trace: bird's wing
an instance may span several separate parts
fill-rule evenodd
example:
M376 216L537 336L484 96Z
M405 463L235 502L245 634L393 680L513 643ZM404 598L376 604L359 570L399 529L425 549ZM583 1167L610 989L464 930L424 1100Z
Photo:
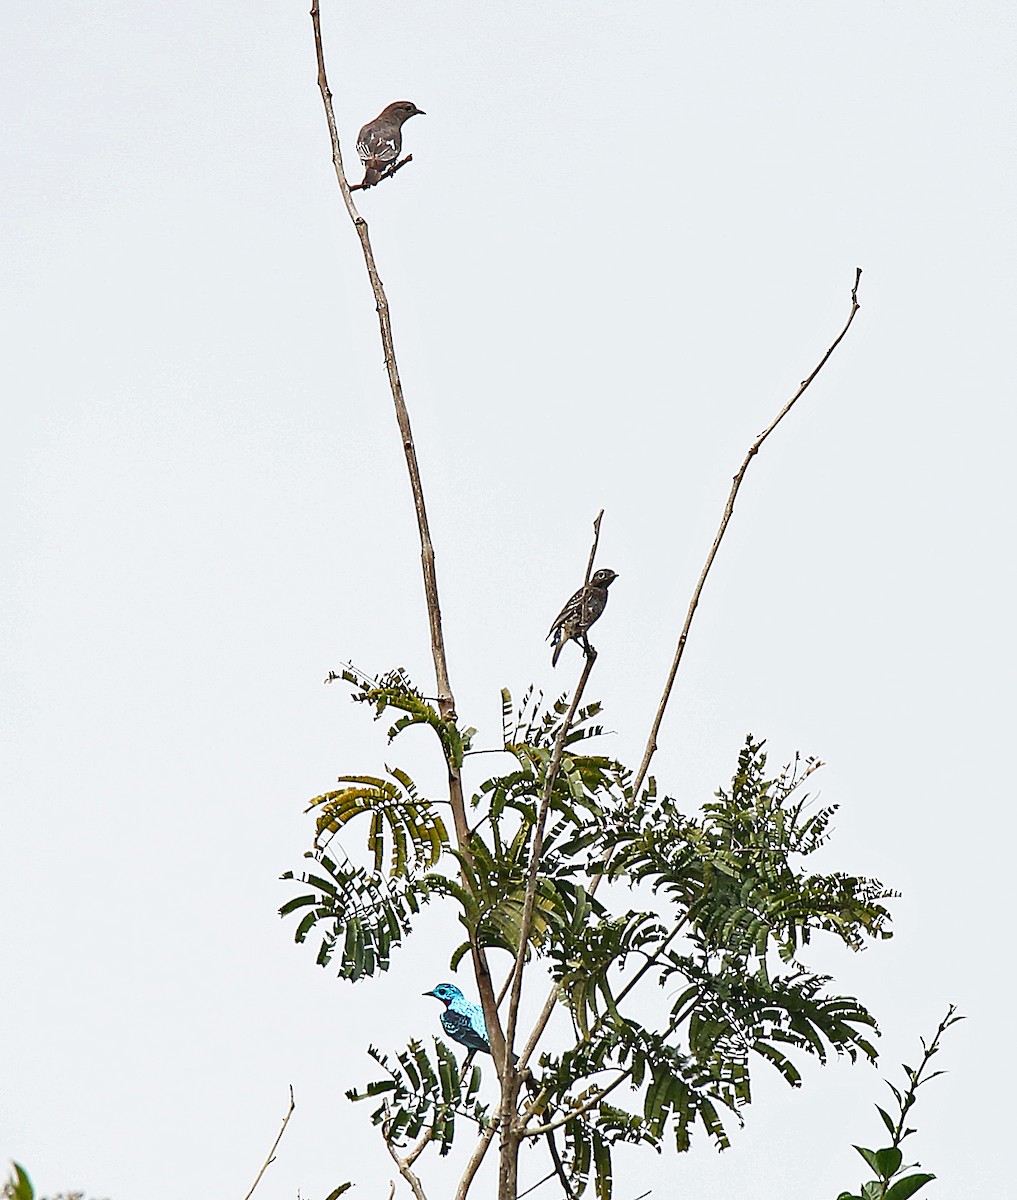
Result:
M575 592L563 608L553 623L549 632L548 638L555 634L570 618L574 618L581 611L582 601L586 590L585 585Z
M460 1012L450 1006L441 1016L441 1022L444 1029L455 1041L470 1048L490 1052L490 1047L483 1021L482 1009L480 1013L480 1027L476 1023L476 1015L469 1012Z
M396 158L400 150L401 138L391 130L380 130L375 128L365 127L361 132L358 138L357 147L358 155L364 163L371 159L386 163Z

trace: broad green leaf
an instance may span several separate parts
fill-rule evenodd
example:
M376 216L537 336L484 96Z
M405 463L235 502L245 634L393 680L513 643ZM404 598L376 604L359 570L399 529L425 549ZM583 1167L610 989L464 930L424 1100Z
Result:
M888 1179L898 1171L902 1162L902 1153L897 1147L889 1147L877 1151L875 1169L882 1179Z
M854 1144L855 1149L863 1158L873 1171L879 1174L879 1168L877 1164L878 1158L878 1152Z
M920 1173L899 1179L891 1185L885 1195L885 1200L906 1200L931 1181L936 1178L934 1174Z

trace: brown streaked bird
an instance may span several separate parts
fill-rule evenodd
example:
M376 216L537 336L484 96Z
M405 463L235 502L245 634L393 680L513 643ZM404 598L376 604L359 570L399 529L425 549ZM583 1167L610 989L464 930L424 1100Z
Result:
M365 169L365 175L361 187L366 188L375 185L398 160L402 146L402 125L413 115L427 115L410 101L398 101L390 104L372 121L361 128L357 142L357 151Z
M618 576L612 569L599 569L593 574L588 583L575 592L553 623L547 638L554 638L553 647L552 666L556 665L559 656L566 642L572 639L581 645L588 657L590 649L587 639L587 631L603 613L608 599L608 588Z

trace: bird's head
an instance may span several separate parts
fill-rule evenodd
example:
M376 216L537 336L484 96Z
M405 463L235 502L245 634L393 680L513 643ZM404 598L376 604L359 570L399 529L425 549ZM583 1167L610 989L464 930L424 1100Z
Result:
M382 116L397 120L400 125L414 115L426 115L425 111L419 109L413 102L405 101L397 101L387 106Z
M439 983L430 991L423 993L423 995L437 998L447 1005L458 999L462 999L462 993L456 986L449 983Z
M602 568L595 571L590 580L590 585L599 588L607 588L618 577L617 573L610 569Z

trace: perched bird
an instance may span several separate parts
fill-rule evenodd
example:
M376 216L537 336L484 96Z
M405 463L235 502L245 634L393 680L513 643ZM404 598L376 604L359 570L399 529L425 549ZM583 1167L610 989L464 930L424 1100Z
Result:
M566 642L572 640L582 644L585 652L589 653L589 646L586 635L589 629L604 611L608 597L608 589L618 575L610 569L597 569L588 583L574 593L553 623L547 638L554 638L553 647L552 666L556 665L559 656Z
M441 983L422 995L438 998L447 1006L440 1016L442 1027L453 1040L473 1051L491 1052L482 1006L467 1000L456 986L448 983Z
M440 1016L442 1027L451 1038L471 1051L481 1051L492 1054L482 1007L466 999L457 986L447 983L441 983L422 995L439 998L447 1006ZM565 1194L571 1200L575 1200L575 1195L565 1171L556 1146L552 1130L546 1129L546 1135L556 1172L563 1185ZM524 1081L532 1096L538 1089L531 1073L527 1071ZM512 1054L512 1062L518 1065L518 1055Z
M365 169L365 175L361 187L366 188L377 183L388 169L395 165L399 158L402 146L402 127L405 121L414 115L426 115L413 102L398 101L390 104L372 121L361 128L357 142L357 151Z

